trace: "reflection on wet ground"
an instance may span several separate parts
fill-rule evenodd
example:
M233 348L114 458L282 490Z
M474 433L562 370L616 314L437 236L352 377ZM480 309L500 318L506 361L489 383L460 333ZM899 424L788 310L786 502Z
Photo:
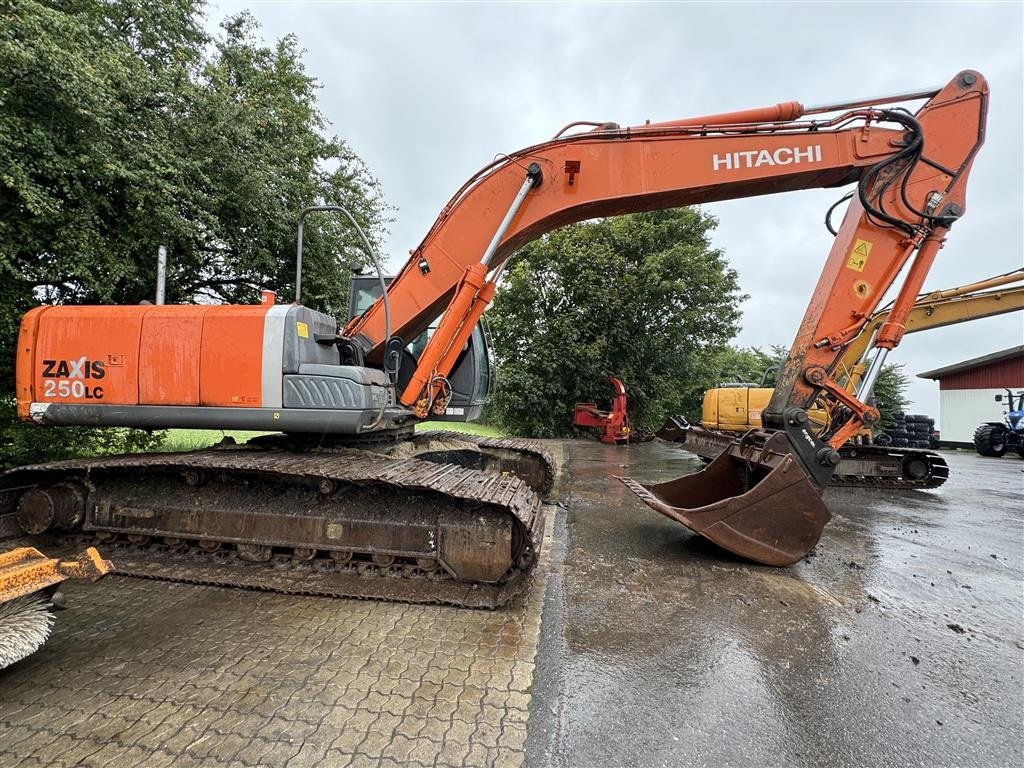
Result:
M700 461L679 448L658 441L625 449L581 441L570 443L570 475L561 487L566 499L562 576L549 580L528 755L534 765L823 765L1004 765L1022 762L1022 673L1024 669L1024 522L1024 461L950 453L951 479L941 490L925 492L832 489L826 497L833 517L813 555L792 568L774 569L740 561L643 506L611 475L628 474L648 484L700 469Z

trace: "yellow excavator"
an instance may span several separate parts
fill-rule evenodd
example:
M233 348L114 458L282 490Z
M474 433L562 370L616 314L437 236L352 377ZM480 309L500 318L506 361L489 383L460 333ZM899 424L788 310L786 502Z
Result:
M742 382L724 383L705 392L700 426L691 426L679 417L673 417L657 434L664 439L685 443L688 449L709 460L721 454L737 434L762 429L761 414L771 399L775 389L764 386L769 370L759 385ZM899 449L872 444L871 430L862 429L840 450L841 460L832 479L832 484L853 485L881 485L893 487L936 487L944 483L948 475L947 463L936 453L912 449ZM906 333L914 333L1024 309L1024 268L966 285L920 295L906 321ZM890 317L890 305L874 313L865 325L861 334L848 345L836 368L836 380L849 392L855 392L867 368L875 334ZM809 421L824 430L831 421L827 407L816 407L808 410Z

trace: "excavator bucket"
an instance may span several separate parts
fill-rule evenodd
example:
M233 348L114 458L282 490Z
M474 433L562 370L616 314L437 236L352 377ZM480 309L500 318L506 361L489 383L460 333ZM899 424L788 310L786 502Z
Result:
M736 555L767 565L784 566L798 562L817 542L830 515L817 486L811 482L797 459L791 454L775 455L761 463L740 454L738 447L726 451L701 471L666 482L647 486L629 478L619 478L647 505Z
M670 415L665 422L654 434L654 436L668 442L685 442L686 433L689 429L690 425L684 417L677 415Z

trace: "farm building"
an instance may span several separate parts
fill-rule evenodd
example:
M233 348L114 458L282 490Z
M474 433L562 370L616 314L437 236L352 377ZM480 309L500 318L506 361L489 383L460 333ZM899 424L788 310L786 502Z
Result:
M919 374L918 377L938 381L940 393L940 423L942 444L971 446L975 429L984 422L1001 422L1006 411L1006 389L1016 392L1024 388L1024 344ZM1003 395L1003 402L996 402L995 395Z

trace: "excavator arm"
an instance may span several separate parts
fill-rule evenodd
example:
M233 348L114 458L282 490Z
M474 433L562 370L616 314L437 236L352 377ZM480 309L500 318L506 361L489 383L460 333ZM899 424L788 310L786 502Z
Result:
M710 461L729 448L734 438L762 428L761 414L774 392L773 388L765 386L721 384L704 392L701 424L692 426L681 416L671 416L656 435L666 441L683 443L688 450ZM841 458L830 484L898 488L934 488L943 484L948 476L948 466L940 454L921 450L922 446L893 449L886 443L864 442L854 439L839 448ZM934 329L982 318L1024 310L1024 269L958 287L922 294L905 321L906 334ZM837 365L834 377L848 393L855 394L871 358L872 340L889 317L893 306L889 304L873 314L858 337L846 347ZM834 416L842 416L844 405L823 395L807 415L820 435L829 433ZM866 437L870 432L862 429L855 438Z
M593 131L557 139L513 153L476 174L447 205L389 289L392 333L406 340L415 337L443 311L443 317L401 399L424 416L445 397L443 381L493 293L505 261L520 245L557 227L582 219L757 195L857 183L857 198L851 203L813 295L770 410L779 426L786 407L808 408L821 389L831 387L826 375L912 256L914 264L894 306L892 321L878 335L876 345L888 350L900 341L902 324L949 226L964 210L967 173L983 136L988 86L979 74L965 71L940 90L807 108L793 102L764 109L625 128L603 126ZM368 361L381 361L385 342L383 301L379 301L342 332ZM915 97L931 97L916 116L878 105ZM801 120L797 118L845 110L827 120ZM856 416L872 418L869 410L860 410ZM816 381L804 374L813 369Z
M920 296L905 321L905 333L909 334L1017 311L1024 310L1024 269L953 288L931 292ZM705 393L702 426L709 429L739 432L761 427L761 412L775 390L762 386L721 384ZM875 312L868 320L861 334L846 346L837 364L834 377L851 394L856 393L871 358L872 342L880 328L889 318L892 308L890 304ZM693 445L693 440L686 437L687 427L683 427L681 417L675 416L669 419L659 436L669 441L676 440ZM825 411L815 408L808 412L812 419L823 425L831 421ZM779 367L774 366L765 372L765 378Z

